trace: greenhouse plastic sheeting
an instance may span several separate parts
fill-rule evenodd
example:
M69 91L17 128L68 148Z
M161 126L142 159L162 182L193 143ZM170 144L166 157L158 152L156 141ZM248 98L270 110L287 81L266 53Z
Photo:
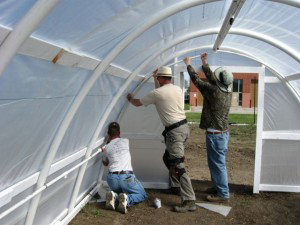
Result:
M102 0L59 0L55 1L39 0L1 0L0 5L0 67L3 71L0 75L0 124L2 131L0 137L1 144L0 171L0 224L50 224L56 220L66 225L79 209L102 184L101 152L47 188L44 186L94 154L102 143L107 132L107 125L112 121L120 121L122 134L129 139L134 169L138 177L146 187L168 188L168 173L161 160L165 148L161 134L163 127L153 106L136 108L127 105L126 94L133 91L157 67L169 64L184 57L198 55L205 51L209 53L209 61L212 66L227 66L237 69L242 67L249 72L254 68L260 71L258 115L256 161L254 191L300 191L299 160L300 125L299 121L300 69L300 1L232 0ZM135 96L142 97L155 87L150 79ZM174 83L182 86L182 72L180 63L172 66L177 76ZM41 189L47 189L25 201L30 194ZM200 61L198 57L192 63L198 68ZM40 8L35 13L29 14L38 4ZM219 36L225 38L215 46ZM234 11L232 6L240 6L240 10ZM53 9L43 10L53 3ZM220 34L223 24L225 32ZM38 12L46 12L43 16Z

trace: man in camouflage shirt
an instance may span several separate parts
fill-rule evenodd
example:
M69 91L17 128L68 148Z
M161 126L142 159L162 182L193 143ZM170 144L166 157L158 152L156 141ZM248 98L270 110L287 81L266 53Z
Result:
M228 130L228 116L231 103L232 93L232 86L233 76L231 72L225 70L221 67L212 72L207 62L207 53L203 53L201 56L202 64L202 69L208 81L202 81L191 65L191 58L185 58L184 61L187 66L187 69L191 79L194 84L199 90L203 96L204 100L200 124L200 128L206 130L206 140L208 163L209 169L211 174L211 178L214 188L209 191L213 194L207 196L206 200L213 202L225 202L229 200L229 191L226 164L226 154L228 150L229 133Z

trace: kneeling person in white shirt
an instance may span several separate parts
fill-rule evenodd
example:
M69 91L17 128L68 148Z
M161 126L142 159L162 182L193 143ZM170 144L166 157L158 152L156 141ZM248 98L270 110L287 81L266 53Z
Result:
M106 195L106 207L109 209L115 210L115 202L118 198L119 203L118 207L118 211L123 213L127 213L127 207L131 206L138 203L143 202L147 197L145 190L141 184L134 175L131 163L131 157L129 149L129 140L124 138L120 138L120 128L119 123L113 122L109 124L108 130L108 134L109 142L105 148L105 154L103 162L104 165L109 167L108 169L107 182L109 186L112 191L108 192Z

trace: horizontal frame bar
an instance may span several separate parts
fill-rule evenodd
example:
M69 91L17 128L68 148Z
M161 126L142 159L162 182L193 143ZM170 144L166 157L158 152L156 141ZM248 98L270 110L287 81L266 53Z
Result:
M291 132L283 131L277 132L279 131L264 131L262 135L262 138L266 140L266 139L271 140L300 140L300 131Z

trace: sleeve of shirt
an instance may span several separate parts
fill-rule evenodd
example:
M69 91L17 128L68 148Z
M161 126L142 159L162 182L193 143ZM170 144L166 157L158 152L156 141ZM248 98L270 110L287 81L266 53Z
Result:
M144 98L140 99L141 103L145 106L147 106L151 104L155 104L155 91L156 90L152 91L145 96Z
M106 157L108 157L108 154L111 150L111 143L109 143L105 146L104 155Z
M213 73L208 64L204 65L202 65L202 69L206 77L210 83L215 84L216 84L216 80L214 75L213 74Z
M194 68L190 65L188 65L187 68L190 78L193 83L203 95L207 90L211 89L211 84L208 82L202 81L199 77L197 73L195 72Z

